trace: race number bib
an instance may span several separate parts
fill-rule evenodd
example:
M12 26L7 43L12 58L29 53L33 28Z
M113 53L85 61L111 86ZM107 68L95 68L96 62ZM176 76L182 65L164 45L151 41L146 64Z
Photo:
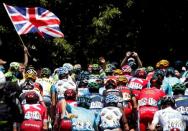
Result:
M91 131L94 130L90 121L84 120L86 121L82 120L83 121L79 120L77 121L76 121L72 123L73 129L74 130L84 130L82 131L86 130L89 131L87 130Z
M176 109L176 110L182 114L186 114L187 116L188 112L188 107L185 107L181 106Z
M103 104L101 102L95 101L96 102L91 102L90 107L90 109L98 109L99 107L99 109L103 108Z
M125 101L130 101L131 97L129 93L125 92L122 92L124 102Z
M155 99L151 98L143 98L140 100L138 100L138 105L141 106L149 105L152 106L157 106L157 101Z
M181 120L177 119L172 119L170 120L169 120L167 124L168 124L168 128L169 130L172 129L176 128L179 129L183 129L184 125L185 126L183 122Z
M34 111L34 112L29 111L27 112L26 113L24 117L25 119L30 120L30 119L37 120L42 120L41 117L40 113L38 111Z
M130 89L137 89L141 90L143 86L144 85L142 85L139 83L134 82L130 82L128 86Z

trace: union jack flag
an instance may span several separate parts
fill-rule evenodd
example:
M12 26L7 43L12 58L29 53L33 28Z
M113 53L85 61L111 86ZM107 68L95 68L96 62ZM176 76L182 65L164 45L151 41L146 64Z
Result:
M34 7L30 8L13 6L8 5L4 4L4 6L14 26L16 30L19 35L30 33L38 33L44 37L46 36L59 37L64 37L64 34L60 31L59 24L60 26L60 21L58 17L53 13L48 10L45 9L40 7Z

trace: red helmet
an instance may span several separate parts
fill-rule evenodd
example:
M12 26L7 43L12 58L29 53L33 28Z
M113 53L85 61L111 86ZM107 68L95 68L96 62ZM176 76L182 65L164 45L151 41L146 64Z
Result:
M72 89L68 89L64 92L64 96L66 100L76 100L76 91Z
M123 73L127 73L130 74L132 72L132 68L128 65L124 65L121 69L122 69Z
M43 94L43 89L41 84L35 82L34 85L34 90L38 91L42 96Z
M147 75L147 73L145 69L146 68L138 68L135 72L135 77L141 78L145 79Z
M112 79L110 79L106 81L105 86L106 89L115 89L117 86L117 84L116 80Z
M31 104L33 103L34 104L38 102L39 101L39 97L37 93L34 91L29 91L28 93L27 91L25 95L26 103Z

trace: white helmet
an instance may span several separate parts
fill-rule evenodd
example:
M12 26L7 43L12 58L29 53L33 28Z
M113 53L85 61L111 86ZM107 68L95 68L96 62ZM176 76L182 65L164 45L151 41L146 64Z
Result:
M65 63L64 62L63 67L67 68L70 73L73 69L73 65L69 63Z

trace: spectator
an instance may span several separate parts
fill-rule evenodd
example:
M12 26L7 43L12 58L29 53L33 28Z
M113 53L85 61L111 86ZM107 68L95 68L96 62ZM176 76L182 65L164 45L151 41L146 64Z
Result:
M126 51L126 56L125 57L121 63L121 67L127 64L130 66L131 66L131 67L134 71L137 67L138 68L142 67L142 63L137 53L135 52L128 51L127 53Z

